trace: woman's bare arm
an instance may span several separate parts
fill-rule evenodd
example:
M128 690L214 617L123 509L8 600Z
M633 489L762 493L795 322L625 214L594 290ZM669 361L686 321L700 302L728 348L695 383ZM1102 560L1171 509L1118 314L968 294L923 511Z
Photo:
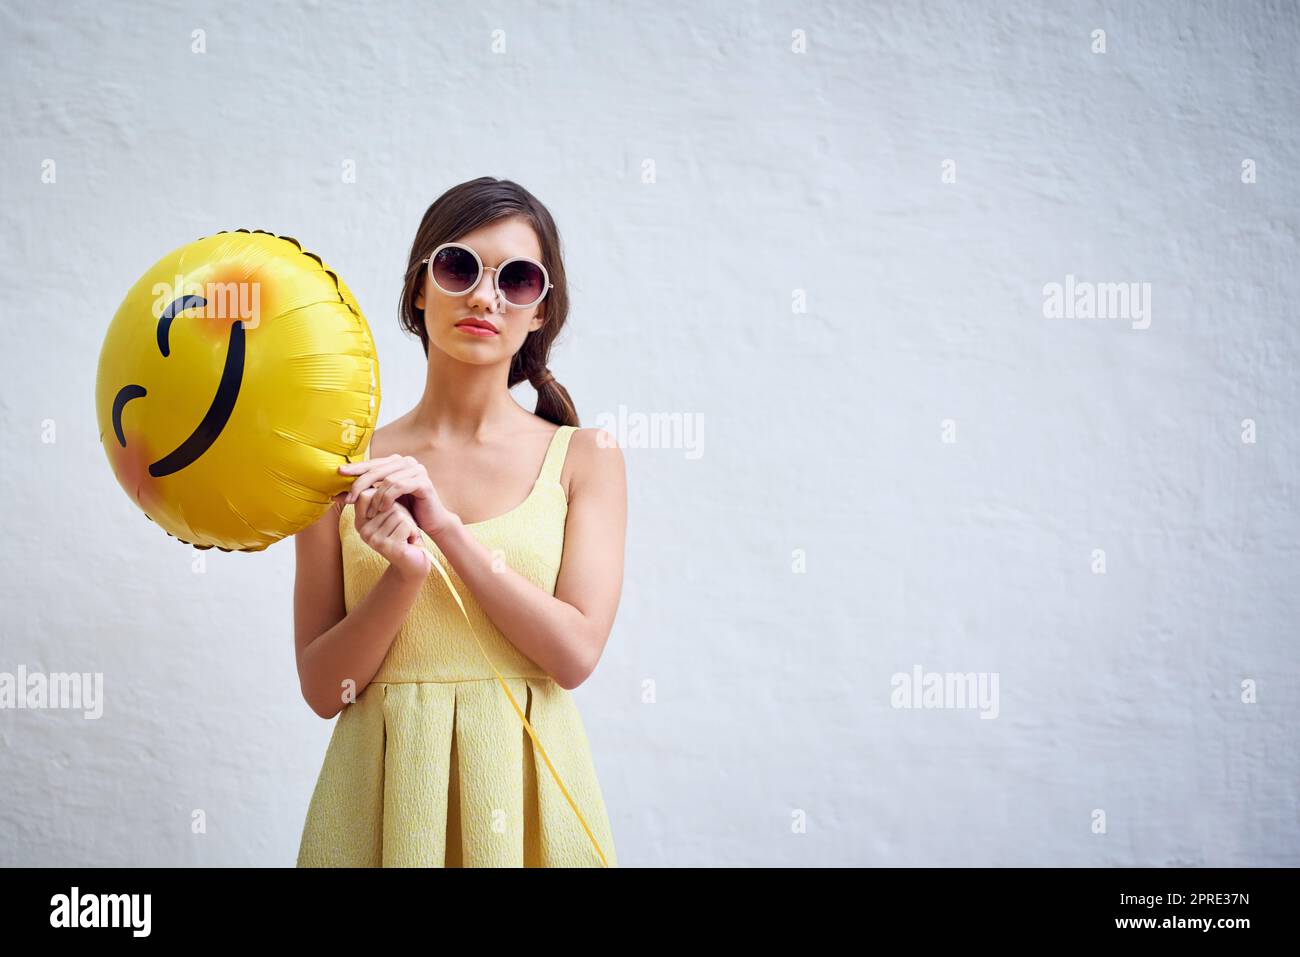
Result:
M294 607L296 657L302 695L314 712L326 719L335 717L345 705L343 681L353 679L355 695L359 695L377 672L421 588L424 577L390 563L375 586L349 614L345 608L341 543L339 533L340 507L334 503L318 521L295 534L296 565Z
M549 674L560 686L571 690L587 679L599 662L614 622L622 588L627 506L626 477L622 451L607 431L581 428L570 437L569 459L573 460L562 562L553 596L502 562L495 571L493 554L467 531L458 518L433 538L503 636Z

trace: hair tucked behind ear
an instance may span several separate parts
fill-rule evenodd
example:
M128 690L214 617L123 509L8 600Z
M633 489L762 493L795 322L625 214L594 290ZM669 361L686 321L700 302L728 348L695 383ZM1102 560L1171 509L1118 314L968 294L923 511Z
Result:
M453 241L481 226L516 215L530 222L538 238L542 261L553 285L540 307L544 325L529 333L520 349L512 358L508 379L509 388L527 379L539 393L535 414L557 425L580 425L578 415L568 391L554 378L547 367L550 349L568 317L567 283L558 231L548 210L531 193L513 181L484 176L452 187L435 200L424 214L411 248L400 305L400 324L420 339L427 359L428 341L423 312L415 303L424 277L424 260L440 244Z

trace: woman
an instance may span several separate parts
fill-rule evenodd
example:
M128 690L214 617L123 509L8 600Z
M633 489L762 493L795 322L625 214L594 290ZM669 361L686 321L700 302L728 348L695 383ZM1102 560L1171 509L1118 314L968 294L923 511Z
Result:
M428 363L424 393L415 408L374 432L365 460L340 467L354 481L318 522L296 534L295 632L301 691L315 712L336 723L307 814L298 856L298 866L617 866L613 840L582 720L570 694L596 667L611 629L621 594L627 487L622 452L605 431L581 428L569 394L547 371L548 351L567 319L568 297L557 229L546 207L516 183L485 177L451 188L427 209L412 246L401 303L402 326L419 337ZM516 404L508 388L526 379L539 391L535 414ZM439 573L430 574L432 550L464 603L463 613ZM538 750L497 677L498 671L536 735Z

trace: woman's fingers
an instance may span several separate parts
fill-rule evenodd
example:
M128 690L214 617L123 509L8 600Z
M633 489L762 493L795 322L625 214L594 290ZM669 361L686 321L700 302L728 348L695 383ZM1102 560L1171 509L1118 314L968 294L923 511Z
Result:
M370 514L388 510L401 496L420 488L421 470L417 467L407 467L390 471L375 479L370 487L378 494L371 499Z
M394 503L404 494L410 490L411 484L410 479L400 472L388 475L371 488L376 494L370 499L369 510L371 515L376 515L389 510Z
M378 512L371 507L374 499L378 493L376 489L371 488L362 492L356 504L356 510L364 529L371 534L377 534L387 519L391 517L392 512Z
M353 470L364 467L364 471L356 478L347 493L347 501L356 503L361 492L373 486L376 482L392 472L407 467L403 456L391 455L381 459L355 463L349 463L339 466L339 471L345 474L351 474Z
M364 542L394 565L400 565L404 573L429 570L431 559L423 541L423 533L410 511L401 502L386 510L378 511L371 508L378 493L374 488L368 488L361 493L353 519ZM370 517L364 517L367 510L374 512Z
M361 537L377 551L388 552L387 546L394 546L402 543L406 536L408 519L399 507L383 512L377 512L372 517L361 519L359 530ZM363 499L367 500L375 494L371 489L363 494ZM365 502L359 504L358 509L364 508Z
M423 552L424 546L417 527L405 509L399 506L382 515L394 516L395 520L386 521L384 526L394 558L405 557L410 560L414 560L419 556L406 554L409 549L413 549L417 552Z
M387 481L388 477L402 467L401 462L392 462L383 466L369 470L357 479L352 489L353 501L357 500L361 492L368 490L378 491L377 486Z
M377 511L382 511L386 510L403 495L413 491L417 486L415 479L417 473L415 469L409 467L400 471L395 472L385 477L380 488L377 496L372 502L372 508Z
M413 500L407 503L408 510L417 528L426 530L440 523L446 511L431 483L424 465L413 457L394 454L372 462L350 463L340 467L340 471L364 469L343 498L344 505L350 502L355 504L358 517L365 520L388 511L405 495Z
M363 514L363 531L373 536L399 539L406 536L412 529L417 528L408 511L399 506L382 511L371 508L369 517L364 517L364 508L373 504L373 500L377 493L372 489L363 493L363 500L358 506L358 511Z
M343 474L361 474L370 469L403 457L395 453L378 459L366 460L354 462L344 463L338 467L338 471Z
M365 528L370 529L378 527L374 524L376 518L380 517L384 513L377 513L370 507L374 497L378 494L376 489L368 488L361 492L355 504L355 512L358 522L363 523Z
M397 545L405 539L404 517L395 509L380 514L377 519L379 523L378 534L388 539L392 545Z

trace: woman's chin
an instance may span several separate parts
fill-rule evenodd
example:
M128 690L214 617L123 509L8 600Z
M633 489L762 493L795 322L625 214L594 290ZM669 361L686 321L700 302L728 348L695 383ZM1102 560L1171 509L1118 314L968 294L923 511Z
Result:
M494 337L494 340L484 341L462 341L437 343L438 348L448 356L471 365L493 365L507 357L500 344L499 337ZM470 339L467 335L464 339Z

